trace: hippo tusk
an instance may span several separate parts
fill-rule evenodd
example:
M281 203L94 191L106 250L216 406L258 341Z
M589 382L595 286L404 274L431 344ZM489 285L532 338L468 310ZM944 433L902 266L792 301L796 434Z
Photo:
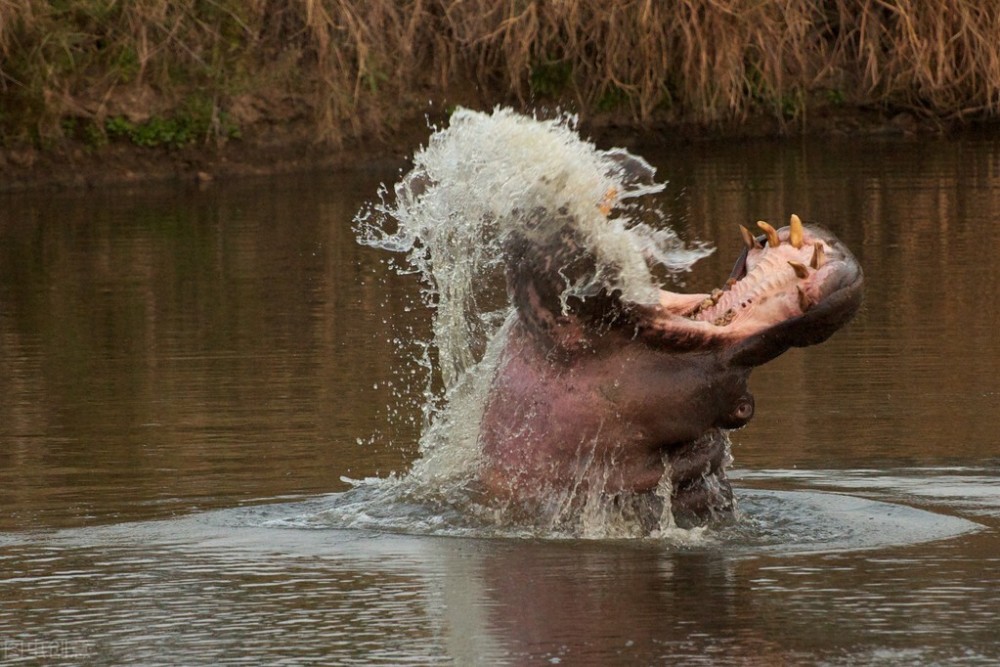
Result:
M756 223L759 228L764 231L767 236L769 246L773 247L777 247L781 244L776 230L768 223L761 220Z
M752 234L744 225L740 224L739 227L742 238L743 241L748 250L753 250L758 247L757 243Z
M802 247L803 243L804 230L802 220L795 214L791 214L790 221L789 242L794 248L799 249Z

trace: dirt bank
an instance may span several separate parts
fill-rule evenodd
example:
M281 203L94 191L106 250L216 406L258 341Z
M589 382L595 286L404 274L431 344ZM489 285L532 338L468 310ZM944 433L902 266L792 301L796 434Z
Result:
M359 164L359 154L365 163L374 163L404 160L408 150L404 141L352 140L335 147L316 140L307 127L280 130L263 130L239 139L230 139L223 143L194 143L181 147L143 147L127 142L112 143L96 149L79 142L64 142L44 150L28 146L11 149L0 149L0 193L37 189L93 188L113 185L164 182L192 182L206 184L216 181L251 175L263 175L326 168L334 169ZM413 132L413 147L421 141L420 133Z
M317 139L309 123L252 128L241 138L209 143L194 143L178 148L139 146L125 140L95 148L79 141L64 141L44 149L28 146L0 149L0 192L46 189L89 188L132 183L175 182L207 183L246 176L388 164L404 164L431 132L427 123L446 123L446 117L428 113L415 116L387 136L354 138L335 145ZM832 107L815 109L807 124L785 125L766 115L728 124L626 123L608 116L581 123L580 132L602 146L674 145L694 142L769 137L791 138L800 136L913 137L959 133L970 126L919 117L910 113L857 108Z

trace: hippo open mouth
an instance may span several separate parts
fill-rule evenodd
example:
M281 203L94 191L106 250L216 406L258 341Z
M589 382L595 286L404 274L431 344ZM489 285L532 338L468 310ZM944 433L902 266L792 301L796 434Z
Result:
M778 230L762 220L756 223L765 233L755 238L744 225L739 227L745 246L724 286L708 294L680 294L662 290L658 309L646 309L642 326L645 335L675 341L676 347L730 345L731 363L750 366L763 364L792 346L801 347L821 343L852 318L862 300L862 270L850 251L828 230L816 225L804 225L799 217L793 214L787 227Z

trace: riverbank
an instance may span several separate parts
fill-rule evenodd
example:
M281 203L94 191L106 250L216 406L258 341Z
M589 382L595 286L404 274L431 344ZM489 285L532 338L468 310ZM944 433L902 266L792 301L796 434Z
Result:
M3 189L171 178L202 178L358 162L358 154L377 159L409 154L428 133L426 117L439 124L457 104L485 110L501 103L523 110L564 108L580 115L582 132L597 139L643 136L644 141L714 137L939 132L1000 117L1000 13L976 0L676 0L654 3L647 0L554 2L543 0L278 0L253 4L236 0L119 2L112 0L25 1L0 4L0 177Z
M429 113L404 122L393 135L351 138L336 146L317 140L310 125L301 123L279 128L270 127L254 128L245 136L221 142L201 142L178 147L144 147L123 140L96 148L80 141L65 141L45 149L29 146L0 149L0 192L97 188L107 186L172 182L206 186L214 181L323 169L338 169L363 165L405 164L431 133L429 123L447 123L445 115L433 119ZM965 132L970 126L953 122L949 123L904 112L839 107L818 109L807 128L788 128L771 117L760 116L729 124L657 124L644 126L620 122L610 116L580 123L580 132L602 147L621 146L680 145L696 142L805 136L842 137L925 137Z

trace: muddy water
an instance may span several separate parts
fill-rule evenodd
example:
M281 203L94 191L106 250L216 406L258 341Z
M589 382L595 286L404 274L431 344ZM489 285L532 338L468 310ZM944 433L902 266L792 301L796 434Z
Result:
M867 304L852 325L821 347L793 351L753 374L758 416L734 437L735 479L747 518L742 525L672 540L594 541L495 538L440 529L441 518L420 507L396 508L389 521L356 512L354 527L328 519L350 485L343 481L404 471L416 455L422 384L414 341L430 334L416 279L392 271L385 253L356 244L349 220L381 183L397 180L396 167L189 188L127 190L0 199L0 664L430 663L507 664L701 662L707 664L991 664L999 660L997 571L1000 566L1000 460L994 418L1000 411L1000 344L995 317L1000 308L1000 141L979 138L960 141L768 143L696 146L667 152L637 147L670 183L661 201L683 238L713 241L719 249L685 278L690 289L708 289L726 275L739 243L734 224L762 218L782 223L790 212L828 225L852 248L867 272Z

